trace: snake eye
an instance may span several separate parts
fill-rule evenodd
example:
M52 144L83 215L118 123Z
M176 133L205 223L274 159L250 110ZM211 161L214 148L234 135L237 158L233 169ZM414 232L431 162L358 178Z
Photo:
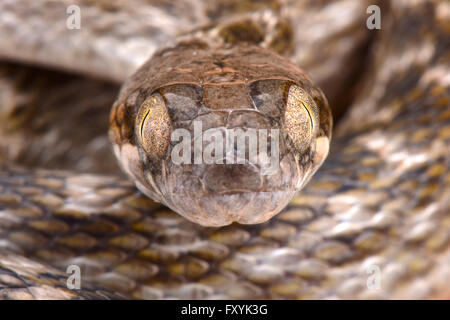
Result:
M288 136L294 145L295 149L299 152L304 151L310 144L313 138L316 127L315 115L316 113L317 107L314 102L305 91L296 85L291 85L289 89L284 116L284 127Z
M164 101L160 94L156 93L146 99L139 108L136 119L135 132L138 144L144 149L150 159L155 162L163 159L166 153L170 141L171 127L171 121Z

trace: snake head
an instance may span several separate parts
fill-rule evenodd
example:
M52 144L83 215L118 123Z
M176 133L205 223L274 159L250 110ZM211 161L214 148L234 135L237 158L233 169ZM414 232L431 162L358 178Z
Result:
M325 97L304 72L284 58L268 50L248 45L229 47L211 48L200 41L189 44L182 43L177 46L158 52L125 83L111 113L110 126L110 137L122 168L133 179L140 190L151 198L164 204L191 221L207 226L223 226L234 222L252 224L264 222L282 210L302 187L308 182L327 156L331 135L331 114Z

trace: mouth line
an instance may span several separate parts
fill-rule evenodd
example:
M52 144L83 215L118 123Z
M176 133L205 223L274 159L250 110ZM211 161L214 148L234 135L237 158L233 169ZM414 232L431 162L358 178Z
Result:
M205 197L217 196L224 195L229 195L250 194L270 193L283 192L290 192L297 191L297 189L295 188L273 188L269 190L229 190L217 192L206 193L202 195L196 195L192 194L192 195L187 194L189 195L178 194L179 197L188 198L192 198L199 199Z

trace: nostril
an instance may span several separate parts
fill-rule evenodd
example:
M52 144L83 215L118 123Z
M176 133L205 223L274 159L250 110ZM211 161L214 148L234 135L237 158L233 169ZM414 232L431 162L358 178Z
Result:
M249 164L224 164L222 165L215 165L209 167L204 177L205 186L208 191L212 193L224 193L243 192L258 191L261 189L263 180L259 169L253 165Z

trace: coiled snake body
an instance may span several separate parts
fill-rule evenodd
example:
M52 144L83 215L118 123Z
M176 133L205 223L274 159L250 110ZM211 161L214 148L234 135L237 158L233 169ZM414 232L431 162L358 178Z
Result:
M264 78L246 77L245 84L254 105L269 108L260 112L276 117L276 101L289 105L290 93L312 97L303 114L312 114L312 141L322 139L314 152L296 159L302 169L313 162L315 166L305 170L305 182L327 154L331 127L322 94L296 67L269 50L277 51L307 71L328 97L331 106L353 104L337 126L328 158L312 179L281 213L264 223L249 225L235 223L224 227L206 227L195 224L141 194L119 171L112 160L106 136L107 116L117 89L112 83L7 63L1 65L0 127L0 261L0 297L5 298L292 298L449 298L450 233L449 206L450 187L449 28L449 4L443 1L410 1L380 2L383 15L381 31L366 30L366 1L323 2L237 2L229 0L211 4L194 1L190 11L183 1L175 5L161 1L150 6L137 1L126 5L87 1L79 3L83 19L81 30L68 30L61 14L70 3L43 1L38 8L23 2L3 2L0 7L0 54L5 58L57 67L121 81L154 51L172 41L178 43L156 52L155 59L176 51L179 61L195 61L191 55L218 48L213 55L218 70L202 70L223 80L246 72L237 72L227 55L248 53ZM160 182L154 164L160 162L160 139L142 143L139 156L123 142L139 141L147 130L133 127L153 116L131 108L164 98L170 113L158 113L153 122L165 117L182 123L198 90L199 80L186 81L188 75L198 76L197 71L180 67L166 79L164 75L172 69L161 61L156 64L162 68L146 82L139 73L127 82L111 114L111 139L123 149L116 152L131 175L152 172L156 183L145 187L146 178L140 181L140 188L155 197L171 195L188 181L181 171ZM258 212L246 207L229 220L213 223L222 217L217 207L202 207L201 216L211 225L223 225L235 220L249 224ZM202 104L235 102L243 97L233 92L209 90L210 100L205 99L208 82L202 82ZM67 266L81 266L81 289L67 289ZM259 116L236 115L234 120L228 114L227 123L264 123ZM231 188L245 187L254 192L252 174L239 173L247 178L230 182ZM304 151L305 147L294 130L287 141ZM221 170L203 176L202 184L214 183ZM222 123L220 109L202 123ZM152 151L148 164L136 161L147 148ZM165 202L181 211L192 208L192 203L175 203ZM243 54L240 69L249 68ZM186 213L193 220L197 210ZM180 110L177 99L187 107ZM48 20L56 21L50 29ZM181 71L182 81L175 81Z

